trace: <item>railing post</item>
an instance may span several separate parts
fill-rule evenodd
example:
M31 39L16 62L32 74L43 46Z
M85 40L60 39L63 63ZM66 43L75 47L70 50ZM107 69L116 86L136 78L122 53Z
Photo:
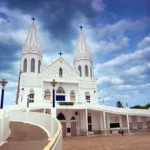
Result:
M26 111L26 122L27 124L28 120L29 108L27 108Z
M2 123L1 128L1 134L2 140L3 142L4 130L4 116L5 118L4 113L4 108L2 111L2 120L1 125Z

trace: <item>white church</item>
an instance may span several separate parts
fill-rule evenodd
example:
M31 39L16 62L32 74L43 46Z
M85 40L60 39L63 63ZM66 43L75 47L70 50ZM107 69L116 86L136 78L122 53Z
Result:
M73 66L71 66L64 60L61 52L59 53L60 57L46 66L43 65L43 56L42 47L39 40L34 20L30 27L26 40L22 48L22 52L19 78L16 103L20 107L24 106L28 107L30 111L50 114L55 117L61 122L63 131L63 136L90 135L88 134L104 134L117 133L119 129L123 129L125 133L129 133L141 131L150 131L150 110L142 110L126 108L119 108L108 106L98 104L97 88L96 79L94 78L93 63L91 53L88 49L82 29L80 26L80 31L78 39L76 48L74 52Z

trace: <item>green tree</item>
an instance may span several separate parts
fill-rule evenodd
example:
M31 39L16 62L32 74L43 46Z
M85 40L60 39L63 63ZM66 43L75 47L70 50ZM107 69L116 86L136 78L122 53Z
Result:
M150 103L149 102L144 106L148 109L150 108Z
M123 105L124 104L120 101L117 101L116 103L116 107L120 108L124 108Z
M146 104L144 106L138 105L136 105L129 108L140 109L149 109L150 107L150 103L148 103Z

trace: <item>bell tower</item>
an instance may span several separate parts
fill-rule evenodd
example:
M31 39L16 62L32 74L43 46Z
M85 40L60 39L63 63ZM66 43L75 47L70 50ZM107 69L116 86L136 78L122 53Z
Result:
M37 34L35 23L35 19L34 17L30 19L32 19L32 24L30 26L27 37L25 43L22 48L21 66L21 72L24 73L35 73L33 74L38 73L36 74L40 73L40 69L43 62L43 58L41 45Z
M83 32L83 28L82 26L78 27L80 28L80 33L79 35L77 47L74 54L74 66L77 71L79 74L80 78L85 79L89 79L93 78L93 66L91 54L87 47L85 39Z

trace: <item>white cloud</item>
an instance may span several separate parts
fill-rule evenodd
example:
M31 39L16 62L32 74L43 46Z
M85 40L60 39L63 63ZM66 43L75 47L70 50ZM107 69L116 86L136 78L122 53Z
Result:
M125 71L125 74L135 76L133 75L142 74L150 70L150 62L149 62L141 65L139 65L135 66L130 68Z
M150 36L148 36L144 38L138 45L139 49L140 48L150 47Z
M114 36L118 35L123 34L127 31L140 31L146 28L150 23L150 18L146 17L144 18L142 18L138 20L124 19L120 20L117 22L113 24L108 24L102 25L104 24L99 24L99 36L103 36L105 37L110 36Z
M99 91L100 89L99 95L105 99L105 98L110 97L112 98L112 103L118 100L120 100L124 102L128 102L133 105L136 103L140 104L143 103L147 103L145 102L149 99L146 98L150 96L150 81L149 77L150 71L150 48L149 46L144 46L147 44L145 44L140 47L141 49L136 50L132 52L125 54L123 54L112 59L102 63L96 64L95 69L95 74L100 78L97 80L99 87ZM119 81L117 85L115 81L113 83L111 79L114 79L122 79L121 83L120 80L115 80ZM141 41L145 41L146 38L145 38ZM138 42L141 43L145 43L143 42Z
M76 27L80 25L80 24L84 27L83 30L88 48L94 53L99 52L102 54L108 54L115 52L119 52L128 48L129 46L129 38L124 34L128 31L140 31L145 29L150 23L150 18L147 17L139 19L140 20L123 19L118 21L118 22L111 24L101 24L103 23L98 24L93 27L91 24L91 20L83 15L82 13L77 12L76 17L77 18L73 18L70 23L73 29L77 32L79 32L79 29ZM75 46L76 43L74 39L72 41L73 46Z
M146 56L149 56L150 50L150 48L146 48L144 49L136 50L135 52L127 54L123 54L117 57L102 64L97 64L96 66L96 70L103 68L106 68L121 67L123 66L124 67L123 65L136 64L136 65L142 63L140 62L144 62L148 59L150 59Z
M98 41L100 42L96 41L87 41L87 42L92 49L92 52L102 52L103 54L107 53L116 52L126 49L129 45L128 41L130 40L126 37L122 37L124 38L121 38L114 40L109 41L103 40Z
M100 12L104 10L104 5L102 0L92 0L91 2L91 6L92 10L96 12Z
M123 82L123 80L117 77L103 76L99 77L99 79L97 81L97 83L98 85L110 83L113 84L122 84Z

